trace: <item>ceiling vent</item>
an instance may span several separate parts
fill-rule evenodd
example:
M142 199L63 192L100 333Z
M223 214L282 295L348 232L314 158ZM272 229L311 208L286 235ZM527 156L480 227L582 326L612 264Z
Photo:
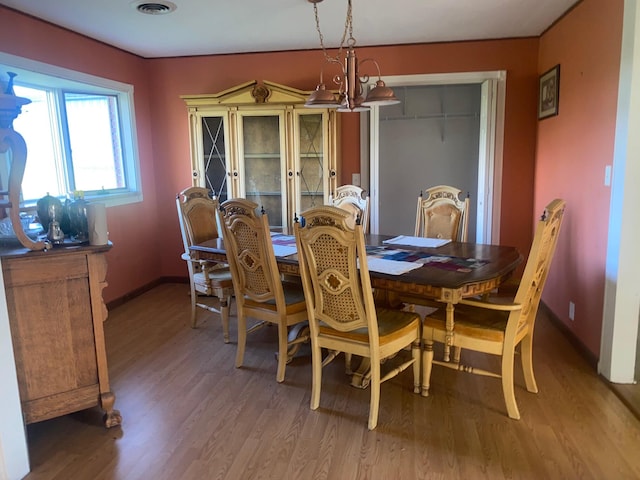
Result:
M137 1L132 3L132 6L138 11L144 14L153 15L158 15L167 14L175 11L177 7L174 3L166 1L158 2L143 2Z

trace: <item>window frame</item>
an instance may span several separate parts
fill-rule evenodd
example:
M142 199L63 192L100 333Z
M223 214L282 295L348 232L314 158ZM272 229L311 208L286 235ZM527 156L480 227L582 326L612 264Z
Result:
M11 71L17 74L15 83L33 88L47 88L58 89L64 92L72 91L102 95L115 95L118 101L120 130L125 171L126 187L114 192L109 191L84 195L86 200L103 202L107 207L141 202L143 198L135 116L134 91L133 85L104 78L32 60L0 52L0 77L3 82L7 82L6 72ZM28 201L20 206L29 207L34 202ZM60 148L64 150L66 146L61 143Z

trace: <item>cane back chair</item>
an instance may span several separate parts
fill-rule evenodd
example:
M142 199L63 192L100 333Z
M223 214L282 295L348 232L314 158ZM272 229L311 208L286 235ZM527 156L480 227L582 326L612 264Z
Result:
M360 187L353 185L343 185L336 188L335 195L331 195L329 204L342 209L346 210L352 214L354 220L359 221L364 233L368 233L369 217L369 197L365 190Z
M197 307L220 314L222 321L224 342L229 343L229 314L233 290L233 285L230 271L227 265L205 260L198 260L191 254L189 246L219 237L217 218L218 200L210 197L208 189L200 187L190 187L179 193L176 198L177 210L184 248L184 252L181 257L186 261L189 274L191 301L191 328L197 328ZM216 296L219 301L219 309L203 301L202 296Z
M538 389L534 376L532 358L534 326L539 303L555 249L562 221L565 205L563 200L557 199L550 202L536 228L535 235L523 275L513 301L500 297L483 300L463 300L455 307L452 346L501 356L501 368L499 373L463 365L458 361L446 362L433 359L433 342L446 342L447 329L444 308L425 317L423 325L423 376L422 395L428 397L432 365L437 364L456 370L502 379L503 394L509 418L520 419L514 392L514 355L516 347L520 344L520 354L526 387L529 392L537 393Z
M238 322L238 344L235 364L237 368L243 366L247 334L269 323L278 326L278 362L276 378L279 383L284 381L286 364L289 359L288 348L308 340L308 336L303 335L290 339L288 327L307 321L306 305L301 284L282 279L278 270L266 212L256 214L257 204L245 199L230 199L220 204L220 215L226 252L231 269L236 299ZM251 327L247 329L247 316L259 321Z
M434 238L450 239L456 241L466 242L468 235L468 221L469 199L468 195L464 200L460 200L459 195L461 191L454 187L441 185L426 189L426 198L421 191L417 203L415 230L415 236Z
M323 206L308 210L303 215L304 227L300 221L294 224L301 273L309 317L311 336L313 378L312 382L311 409L319 408L322 374L322 368L342 352L369 358L371 362L371 391L368 428L373 429L377 426L381 383L393 377L411 365L414 373L414 391L419 391L419 362L420 316L415 313L375 307L373 299L368 267L362 225L352 226L349 212L332 206ZM412 351L412 358L381 376L381 362L410 346ZM330 352L323 361L322 348Z

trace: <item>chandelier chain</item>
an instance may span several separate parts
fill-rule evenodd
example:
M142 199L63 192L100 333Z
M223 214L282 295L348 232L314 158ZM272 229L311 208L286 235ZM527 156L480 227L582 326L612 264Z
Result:
M324 37L321 31L317 3L313 3L316 26L322 50L326 60L329 61L339 62L341 58L344 45L347 39L347 34L349 34L348 46L355 46L355 39L353 35L352 8L352 1L348 0L348 6L344 29L340 43L339 50L335 57L332 57L328 54L327 49L324 43Z

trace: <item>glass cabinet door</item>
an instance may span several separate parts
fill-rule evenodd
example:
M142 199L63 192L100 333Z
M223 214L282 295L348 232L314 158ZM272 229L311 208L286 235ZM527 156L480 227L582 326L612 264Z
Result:
M239 85L215 94L183 96L189 111L189 126L193 185L210 188L222 202L232 198L245 198L254 202L267 213L271 229L291 234L295 216L311 208L323 205L336 185L338 157L338 125L335 109L308 109L303 106L309 93L267 81L255 81Z
M244 197L257 203L268 215L270 225L273 230L282 230L286 224L285 217L286 204L285 197L286 193L284 154L285 150L283 128L283 114L276 113L264 115L240 115L241 142L240 149L240 163L242 170L242 183L244 190Z
M323 205L325 200L325 178L324 125L322 112L311 114L298 114L297 119L299 163L298 167L299 179L299 209L297 213L301 213L310 208Z
M229 197L228 172L225 145L225 118L221 116L213 117L201 117L202 139L202 144L204 161L205 187L209 188L218 198L221 203Z

